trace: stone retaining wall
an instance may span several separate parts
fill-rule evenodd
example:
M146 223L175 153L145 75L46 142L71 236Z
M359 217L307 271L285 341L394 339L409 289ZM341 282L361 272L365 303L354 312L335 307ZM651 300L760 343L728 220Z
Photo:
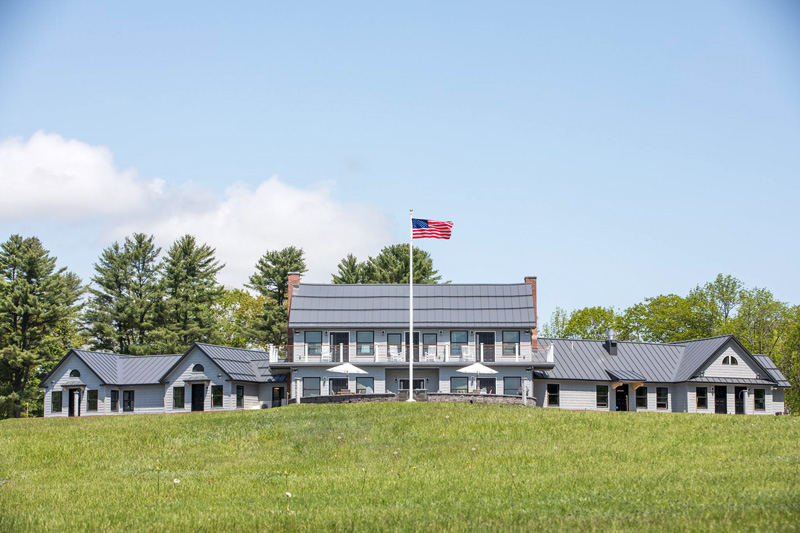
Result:
M465 393L428 393L428 402L454 402L480 404L500 404L523 405L523 400L521 396L511 395L472 394ZM532 407L535 406L536 399L528 396L527 405Z
M362 403L369 402L392 401L396 399L396 395L392 393L384 394L355 394L339 395L323 396L305 397L301 398L301 403L320 404L343 403Z

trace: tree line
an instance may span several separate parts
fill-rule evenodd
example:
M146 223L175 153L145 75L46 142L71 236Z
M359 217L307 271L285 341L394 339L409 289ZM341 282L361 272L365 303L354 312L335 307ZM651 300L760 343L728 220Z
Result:
M619 312L613 307L586 307L568 312L558 307L541 329L542 336L560 338L605 339L608 329L616 330L619 340L667 343L729 334L734 335L752 354L768 354L794 386L786 395L787 406L794 413L800 412L800 305L792 305L778 300L768 289L756 287L748 288L738 279L730 275L719 274L715 280L695 287L685 296L670 294L650 297Z
M182 353L196 341L237 347L260 348L287 342L287 319L288 273L308 271L303 249L291 246L280 250L268 250L259 258L247 283L241 288L223 287L216 278L225 265L215 257L215 249L187 234L179 238L165 251L155 245L154 236L136 233L104 249L94 265L94 274L88 284L64 267L59 267L38 238L14 235L0 246L0 417L42 414L42 395L38 382L72 347L135 355L149 355L159 353ZM332 278L333 283L408 283L408 244L386 246L378 255L360 263L351 254L344 258ZM435 283L441 280L427 251L414 249L414 278L416 283Z

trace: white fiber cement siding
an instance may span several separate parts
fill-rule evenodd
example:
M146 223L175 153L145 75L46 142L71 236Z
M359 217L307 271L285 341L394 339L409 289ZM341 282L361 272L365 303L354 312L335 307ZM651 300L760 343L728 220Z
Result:
M610 387L613 382L589 382L585 381L549 380L542 378L534 380L534 394L536 398L536 404L541 407L557 407L548 405L547 392L547 383L559 384L559 404L557 408L573 410L616 411L616 391ZM646 383L647 393L647 409L637 409L640 411L644 410L651 411L665 412L674 410L674 396L673 385L669 384ZM597 407L597 385L608 385L608 407ZM656 389L665 386L668 390L668 400L667 409L657 409ZM630 411L636 411L636 393L629 383L629 391L628 406Z
M382 367L358 367L367 372L366 374L350 374L349 376L345 374L329 372L326 367L303 367L294 372L292 376L294 392L291 394L294 399L298 393L302 398L304 394L303 389L303 378L320 378L320 395L329 395L331 390L330 379L343 379L348 378L348 387L350 391L356 392L356 379L359 377L369 377L373 378L374 386L374 393L386 393L386 387L385 383L387 370ZM266 389L270 400L271 400L271 386ZM417 374L415 370L415 378L418 378Z
M731 344L701 369L702 375L709 377L750 378L756 378L761 371L755 364L738 346ZM723 365L722 363L725 357L736 357L738 364L734 365Z
M78 380L86 385L85 389L81 387L80 406L80 416L91 416L104 414L102 399L103 395L100 378L74 354L71 354L48 380L46 384L44 403L44 416L63 417L69 417L69 390L63 387L65 382ZM87 411L87 390L98 390L98 411ZM62 409L60 413L52 411L52 390L62 391ZM69 378L70 372L76 369L81 373L80 378Z
M220 384L223 388L223 406L214 408L213 410L235 409L235 389L229 381L225 373L207 356L200 349L194 348L167 377L166 404L165 412L186 412L191 411L192 399L192 385L201 380L208 380L204 387L204 411L212 411L211 400L211 387ZM185 386L185 393L184 408L173 408L173 387ZM191 371L196 364L200 364L204 367L204 371L199 373Z

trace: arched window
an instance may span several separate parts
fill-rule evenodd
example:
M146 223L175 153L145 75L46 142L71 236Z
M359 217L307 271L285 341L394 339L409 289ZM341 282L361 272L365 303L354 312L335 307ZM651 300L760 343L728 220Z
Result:
M200 373L198 372L204 372L204 368L203 365L199 364L195 364L193 367L192 372Z
M730 359L730 364L733 365L738 365L738 361L735 357L731 356Z
M724 365L738 365L738 361L735 357L731 356L725 356L722 363Z
M76 369L74 369L70 372L69 377L76 377L76 378L81 376L80 371Z

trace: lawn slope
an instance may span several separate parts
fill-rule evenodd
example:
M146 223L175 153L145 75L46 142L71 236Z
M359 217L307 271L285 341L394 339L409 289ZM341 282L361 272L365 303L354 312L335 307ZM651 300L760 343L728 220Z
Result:
M800 419L793 417L758 417L636 413L571 412L496 405L383 403L358 405L293 405L279 409L241 412L0 421L0 531L134 530L139 531L368 530L450 530L455 531L561 529L647 530L728 529L787 530L800 525Z

